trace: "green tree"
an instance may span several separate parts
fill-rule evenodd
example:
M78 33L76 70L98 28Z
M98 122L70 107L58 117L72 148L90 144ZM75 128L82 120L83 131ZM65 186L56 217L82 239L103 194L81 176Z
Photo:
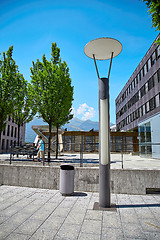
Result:
M160 31L160 1L158 0L143 0L143 3L144 1L149 9L149 14L151 15L152 19L152 27L157 28L155 29ZM158 38L157 43L160 44L160 39L159 40Z
M68 67L65 61L62 62L60 56L60 49L58 48L56 43L52 43L51 52L51 56L52 56L50 61L47 60L45 55L43 55L41 63L38 59L36 63L33 62L33 67L31 67L31 77L32 89L34 97L35 104L37 105L37 109L40 117L42 117L44 121L49 124L49 131L48 154L48 160L50 161L51 136L51 127L53 126L57 127L57 145L56 154L58 151L58 128L65 123L70 120L73 116L71 113L71 109L73 97L73 88L71 85L71 80Z
M32 97L31 90L31 84L27 83L28 82L24 79L23 75L18 72L17 72L16 76L17 84L17 89L16 94L17 92L16 98L16 102L14 106L14 110L12 116L18 127L18 146L20 143L20 127L24 124L31 121L36 113L37 109L36 110L36 106L34 106L34 102L32 100L31 95Z
M13 58L12 59L13 50L13 46L11 46L6 53L4 51L2 57L0 60L0 143L1 141L1 134L4 129L5 129L7 117L12 115L13 111L13 107L16 101L15 97L16 95L16 78L17 66Z

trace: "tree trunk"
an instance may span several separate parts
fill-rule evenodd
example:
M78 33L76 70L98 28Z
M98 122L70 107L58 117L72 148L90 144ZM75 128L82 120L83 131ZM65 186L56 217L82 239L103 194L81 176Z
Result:
M57 129L56 142L56 159L58 159L58 143L59 145L58 140L58 129L59 125L57 123Z
M20 124L18 122L18 147L20 144Z
M51 144L51 137L52 139L51 132L52 125L53 124L49 123L49 134L48 147L48 162L50 162L50 158Z

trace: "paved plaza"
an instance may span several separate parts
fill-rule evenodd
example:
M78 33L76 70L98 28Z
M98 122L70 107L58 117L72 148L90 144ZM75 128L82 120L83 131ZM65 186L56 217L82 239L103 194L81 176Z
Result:
M123 162L123 168L126 169L138 169L145 170L143 169L156 170L160 170L160 159L154 159L147 156L143 156L128 154L115 153L111 153L110 157L111 159L111 169L122 169L122 160ZM67 163L72 164L76 166L80 166L80 154L78 153L61 153L61 154L58 158L58 160L55 159L55 156L51 156L51 161L50 165L60 165L63 163ZM97 153L84 153L83 156L83 166L86 167L94 167L99 166L99 154ZM14 161L12 161L12 164L16 164L31 165L35 164L38 165L44 165L41 163L33 162L33 161L25 156L20 155L18 158L14 155ZM0 163L7 164L9 164L10 156L10 154L0 154Z
M95 202L98 202L98 193L86 192L77 192L72 196L65 197L60 194L58 190L53 190L29 188L24 187L6 186L2 185L0 188L0 239L11 240L54 240L103 240L110 239L108 240L135 239L140 240L144 239L151 240L160 240L160 195L128 195L112 194L112 202L117 205L116 211L107 211L93 210L93 206Z

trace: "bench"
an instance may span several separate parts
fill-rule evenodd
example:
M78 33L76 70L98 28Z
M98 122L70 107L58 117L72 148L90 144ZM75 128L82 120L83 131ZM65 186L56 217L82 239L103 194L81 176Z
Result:
M22 156L26 155L34 161L34 156L38 155L37 154L37 151L35 147L34 146L30 144L25 144L27 145L19 146L11 146L10 151L10 163L11 165L11 161L14 160L14 155L24 155Z

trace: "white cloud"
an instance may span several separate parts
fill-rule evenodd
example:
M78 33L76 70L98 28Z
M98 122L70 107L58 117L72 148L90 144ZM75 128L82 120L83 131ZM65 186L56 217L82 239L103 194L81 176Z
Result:
M81 104L77 110L77 115L82 115L82 120L87 120L93 118L95 116L96 112L93 107L89 107L86 103L82 103L84 104Z

